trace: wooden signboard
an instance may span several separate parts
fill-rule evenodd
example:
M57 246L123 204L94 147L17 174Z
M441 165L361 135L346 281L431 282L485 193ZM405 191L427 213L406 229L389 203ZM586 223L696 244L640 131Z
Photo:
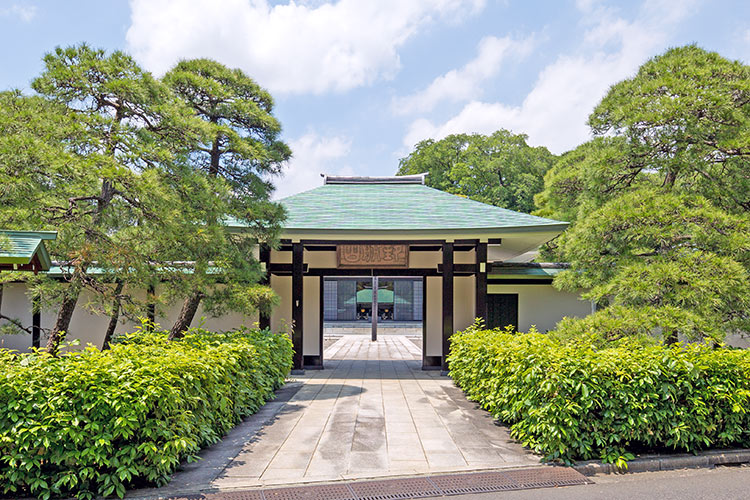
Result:
M408 268L408 245L400 244L346 244L348 245L337 245L337 256L338 266L342 268Z

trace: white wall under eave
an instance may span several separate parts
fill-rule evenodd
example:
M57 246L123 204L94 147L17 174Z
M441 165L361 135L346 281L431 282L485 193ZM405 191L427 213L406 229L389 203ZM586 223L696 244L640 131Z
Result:
M101 348L104 341L104 336L109 323L109 315L97 313L104 309L97 303L95 293L89 290L83 290L80 294L70 322L69 328L63 342L78 341L78 345L68 347L72 350L81 350L90 345ZM41 325L45 332L51 330L54 325L57 315L57 309L42 310ZM132 332L139 323L120 316L114 335ZM41 342L43 346L46 342L46 335L42 335ZM139 295L146 293L141 291Z
M442 356L442 276L426 277L425 295L426 313L424 318L426 333L426 341L423 347L425 356Z
M304 276L303 282L303 355L320 355L321 332L320 329L320 277L314 276Z
M109 320L109 315L97 313L103 309L96 303L94 293L85 289L81 294L73 314L65 342L77 340L79 345L69 347L74 350L81 350L90 344L101 349ZM244 325L252 328L258 321L257 315L245 315L231 312L218 317L212 317L206 314L203 307L199 307L191 325L193 327L199 326L212 331L225 331ZM31 326L31 305L26 293L26 285L22 283L6 284L3 299L3 313L9 316L19 318L24 325ZM28 351L31 345L31 334L0 335L0 347ZM170 329L180 311L183 302L179 301L166 307L156 318L156 323L165 329ZM42 335L40 341L42 348L47 342L46 334L56 322L57 309L46 309L41 312ZM115 330L115 335L132 332L140 325L140 321L121 316ZM143 299L146 291L139 291L135 294ZM156 289L157 294L164 289L160 286Z
M337 256L335 251L314 251L304 250L303 257L303 262L311 268L333 268L337 267ZM290 255L291 255L291 252L286 252Z
M211 331L228 331L242 326L246 326L250 328L254 327L258 321L258 314L246 315L230 311L218 317L214 317L206 313L202 303L201 303L197 310L190 326L195 328L198 327ZM159 314L158 313L154 321L164 329L169 330L176 320L183 305L183 300L179 299L173 303L163 307ZM155 288L157 296L164 292L164 285L160 285Z
M581 299L577 294L559 291L549 284L531 285L522 284L518 285L488 285L488 294L518 294L518 330L526 332L533 324L541 333L554 329L557 323L564 317L584 317L591 313L591 302Z
M3 287L2 308L0 311L6 316L16 319L25 327L31 327L32 323L32 304L30 299L26 294L26 285L23 283L6 283ZM32 339L30 334L20 333L22 334L12 334L0 335L0 348L3 348L20 351L26 351L30 349ZM8 320L0 320L0 326L6 324Z
M273 309L270 320L271 330L275 332L287 332L291 337L292 323L292 276L283 276L271 275L270 282L271 287L280 298L280 303Z
M475 280L473 276L462 276L460 277L454 277L454 332L462 330L473 324L476 312L475 299L476 292L475 285Z

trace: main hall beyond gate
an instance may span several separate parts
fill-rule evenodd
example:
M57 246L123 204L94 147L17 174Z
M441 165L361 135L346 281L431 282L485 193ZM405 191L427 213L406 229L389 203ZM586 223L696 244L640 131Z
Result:
M549 329L564 316L585 316L592 307L574 295L553 290L551 279L562 266L525 263L522 257L563 232L566 223L511 211L433 189L425 185L425 175L394 177L324 177L323 186L282 200L288 215L280 248L261 247L259 255L268 272L269 283L282 300L271 316L260 318L260 324L279 331L290 324L295 353L295 369L324 367L323 333L325 316L324 285L333 278L362 277L420 280L421 286L410 285L410 306L417 302L422 306L422 367L447 369L446 359L451 335L481 317L490 327L510 325L527 330L532 324L541 330ZM379 310L375 290L370 312Z

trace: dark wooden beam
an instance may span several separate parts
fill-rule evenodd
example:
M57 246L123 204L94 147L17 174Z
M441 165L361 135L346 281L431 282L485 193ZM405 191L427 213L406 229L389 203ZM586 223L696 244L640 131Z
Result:
M293 250L292 275L292 316L293 326L292 339L294 352L293 361L293 370L301 370L304 368L303 347L303 286L304 266L303 264L304 252L302 243L293 243Z
M41 308L40 297L36 293L32 299L32 347L38 348L40 347L41 329Z
M476 261L477 271L475 275L475 317L480 318L486 318L487 312L487 243L478 243L476 249Z
M156 307L155 303L156 299L156 288L154 284L149 284L147 288L147 318L152 325L156 324L155 323L156 317Z
M427 345L427 278L422 276L422 345L422 369L425 369L427 365L426 347Z
M372 281L372 290L371 313L371 341L377 341L378 312L378 288L379 280L378 276L373 276Z
M539 278L535 279L513 278L509 278L505 279L488 279L487 281L488 285L516 285L520 284L529 285L535 285L552 284L553 280L552 278Z
M259 258L260 262L265 264L265 275L261 282L264 285L270 285L270 278L271 274L270 269L270 262L271 248L266 244L261 244L259 248ZM259 329L265 329L270 328L270 314L259 313Z
M440 274L436 268L377 269L352 269L328 268L310 268L305 264L303 274L307 276L380 276L397 277L401 276L408 277L412 276L416 277L425 276L439 276ZM279 276L288 276L292 275L292 264L270 264L270 270L271 274ZM455 275L464 275L468 276L474 274L474 264L466 264L471 267L471 272L454 272Z
M309 239L300 241L306 247L311 245L315 246L324 245L358 245L387 244L420 245L438 245L442 243L442 240L421 240L417 239L405 240L342 240L321 240Z
M480 267L476 264L453 264L453 270L454 274L462 273L465 274L473 274L477 272ZM442 272L443 268L443 264L438 264L438 272ZM455 246L454 248L454 254L455 252Z
M442 353L441 368L446 373L449 369L447 358L450 348L450 338L453 333L454 271L454 244L451 242L444 242L443 247L442 282L442 316L443 320L442 333Z
M324 251L335 252L338 248L334 245L305 245L305 250L317 252L318 251Z
M319 356L321 369L325 368L324 367L324 278L322 275L319 279Z

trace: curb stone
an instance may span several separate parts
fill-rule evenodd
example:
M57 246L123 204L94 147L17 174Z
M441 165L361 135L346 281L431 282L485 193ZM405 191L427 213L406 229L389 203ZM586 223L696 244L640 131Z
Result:
M706 451L696 455L690 454L668 455L653 455L645 456L629 461L626 469L621 469L612 464L608 464L595 461L581 462L572 467L584 475L589 476L600 474L631 473L660 471L689 468L711 468L717 465L732 465L750 463L750 449L735 449L729 450Z

